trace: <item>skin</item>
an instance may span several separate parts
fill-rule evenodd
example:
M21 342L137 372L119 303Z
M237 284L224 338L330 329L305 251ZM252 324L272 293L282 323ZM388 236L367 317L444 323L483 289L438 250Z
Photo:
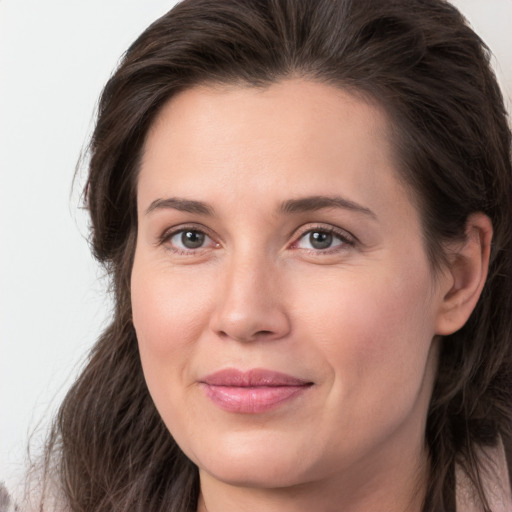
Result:
M450 267L435 277L426 256L419 214L398 177L384 111L378 107L333 86L292 78L261 89L238 86L201 86L182 92L166 104L147 135L138 183L138 235L132 277L132 311L147 385L164 422L184 452L199 468L202 489L198 510L219 511L420 511L428 467L423 435L436 367L438 336L460 328L472 310L483 285L492 230L484 215L474 215L468 225L468 242L453 248ZM285 373L313 383L305 392L271 410L255 415L224 411L206 395L200 382L205 376L225 368L264 368ZM331 206L310 210L301 205L283 212L285 202L312 196L342 197L359 208ZM181 235L184 229L206 234L197 248L186 248ZM311 242L310 232L326 235L333 229L332 245L324 250ZM205 209L185 204L183 200L201 202Z

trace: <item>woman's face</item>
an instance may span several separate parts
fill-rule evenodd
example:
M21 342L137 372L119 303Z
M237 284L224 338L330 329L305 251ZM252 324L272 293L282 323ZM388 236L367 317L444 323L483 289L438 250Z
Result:
M185 453L199 466L202 477L240 485L280 487L343 475L355 479L363 475L370 482L422 458L425 421L435 369L435 338L438 313L447 286L435 284L424 248L419 215L398 178L383 110L337 88L307 81L287 80L262 89L233 86L199 87L180 93L164 106L147 137L138 184L138 235L132 277L133 319L148 387L163 420Z

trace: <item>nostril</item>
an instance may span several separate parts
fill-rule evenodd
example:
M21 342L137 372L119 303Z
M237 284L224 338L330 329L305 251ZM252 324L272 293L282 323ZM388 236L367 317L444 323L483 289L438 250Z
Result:
M260 336L265 337L263 336L268 336L273 334L273 332L269 330L261 330L255 333L255 337Z
M231 338L243 342L250 341L263 340L273 338L276 334L273 330L258 330L251 333L249 332L245 333L232 331L228 332L221 330L217 334L222 338Z

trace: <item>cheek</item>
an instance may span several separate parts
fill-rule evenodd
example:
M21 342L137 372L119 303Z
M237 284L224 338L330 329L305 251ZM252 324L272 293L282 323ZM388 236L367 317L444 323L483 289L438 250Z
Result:
M169 275L169 270L165 265L161 266L154 262L146 265L136 259L133 269L131 285L133 322L137 336L142 366L148 388L156 406L165 420L172 416L170 413L184 397L180 395L182 390L187 390L194 377L191 371L190 361L194 360L198 347L197 341L204 330L209 317L207 301L205 299L205 281L199 286L192 276Z
M416 267L415 271L409 271L405 265L402 272L387 271L381 267L377 273L353 271L340 278L326 276L324 283L316 281L314 286L305 283L304 288L310 291L306 294L297 290L292 293L302 297L302 303L297 310L297 316L308 338L314 340L323 357L331 366L340 386L344 386L343 393L347 392L346 385L354 390L366 388L378 393L387 386L394 387L409 381L413 387L424 372L432 339L434 335L434 324L431 313L430 294L431 283L428 268Z
M410 276L384 278L383 274L365 278L354 274L352 279L346 277L340 285L324 287L324 293L310 293L301 306L302 326L317 351L310 355L310 360L323 360L329 367L330 390L321 413L322 421L318 431L319 438L327 439L326 449L348 459L373 450L383 440L395 438L395 433L403 431L403 425L413 424L421 431L429 400L435 366L430 364L431 344L433 334L428 317L429 280L417 274L413 281ZM340 461L335 457L332 461L333 467ZM319 288L307 287L312 291Z
M157 357L166 355L189 345L203 328L206 317L207 302L205 296L204 281L200 287L188 276L168 276L169 272L159 270L157 266L151 269L146 269L141 265L135 264L132 274L131 288L133 319L134 324L142 350L153 353Z

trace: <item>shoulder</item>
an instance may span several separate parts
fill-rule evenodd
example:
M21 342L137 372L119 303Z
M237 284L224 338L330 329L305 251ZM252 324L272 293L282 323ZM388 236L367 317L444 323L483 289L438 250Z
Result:
M489 501L489 507L492 512L512 512L512 496L509 471L505 449L501 440L496 447L488 448L482 448L480 457L485 466L485 473L483 479L483 484L485 493ZM477 505L478 501L473 490L471 483L466 475L459 466L456 469L456 489L457 511L466 512L483 512L482 507Z
M3 482L0 482L0 512L16 512L20 511L21 512L19 508L15 505L5 486Z
M40 490L32 488L32 493L27 490L29 487L22 483L20 488L14 487L8 490L3 482L0 481L0 512L71 512L66 506L62 505L63 501L48 493L45 497L44 504L42 502L42 498Z

